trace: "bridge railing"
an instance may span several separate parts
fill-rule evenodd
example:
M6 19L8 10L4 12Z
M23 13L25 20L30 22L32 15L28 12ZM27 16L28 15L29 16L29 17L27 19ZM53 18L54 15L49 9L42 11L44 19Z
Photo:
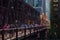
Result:
M16 28L4 29L5 30L1 29L0 30L0 40L5 40L10 39L11 40L16 38L16 40L18 40L19 37L23 37L23 38L27 37L32 34L43 30L48 28L36 27L32 27L30 28Z

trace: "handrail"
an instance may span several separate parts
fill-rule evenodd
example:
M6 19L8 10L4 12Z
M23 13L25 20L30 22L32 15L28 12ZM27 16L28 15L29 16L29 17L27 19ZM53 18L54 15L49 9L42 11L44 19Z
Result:
M2 39L4 40L4 31L16 30L15 33L16 33L16 37L17 39L16 40L18 39L18 33L19 31L17 30L24 30L24 35L26 38L26 30L29 30L30 35L29 33L30 36L32 28L34 31L33 33L35 33L36 29L37 30L41 31L48 28L44 27L32 27L30 28L16 28L4 29L0 29L0 33L2 30Z
M32 27L30 28L30 27L26 28L25 27L24 28L18 27L18 28L0 29L1 32L2 30L14 30L14 29L32 29L34 28L37 29L37 28L40 29L45 27ZM45 28L46 28L46 27Z

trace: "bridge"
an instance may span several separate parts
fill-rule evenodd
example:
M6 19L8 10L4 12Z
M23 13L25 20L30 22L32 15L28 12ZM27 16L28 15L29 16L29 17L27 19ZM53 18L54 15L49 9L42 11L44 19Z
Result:
M24 2L26 1L23 0L0 0L0 40L26 40L24 39L29 40L31 39L29 39L30 37L33 38L33 37L37 39L38 38L43 39L47 38L47 35L49 28L47 28L47 26L31 27L19 27L21 23L22 25L23 23L30 24L34 24L32 23L36 24L40 24L40 20L41 21L39 18L40 16L40 12L36 11L35 9L28 4ZM4 29L2 29L5 24L9 24L12 25L10 24L16 25L17 23L17 27L14 26L14 28ZM18 22L16 22L17 19ZM29 22L30 19L31 22ZM42 36L43 36L43 37L42 38Z

